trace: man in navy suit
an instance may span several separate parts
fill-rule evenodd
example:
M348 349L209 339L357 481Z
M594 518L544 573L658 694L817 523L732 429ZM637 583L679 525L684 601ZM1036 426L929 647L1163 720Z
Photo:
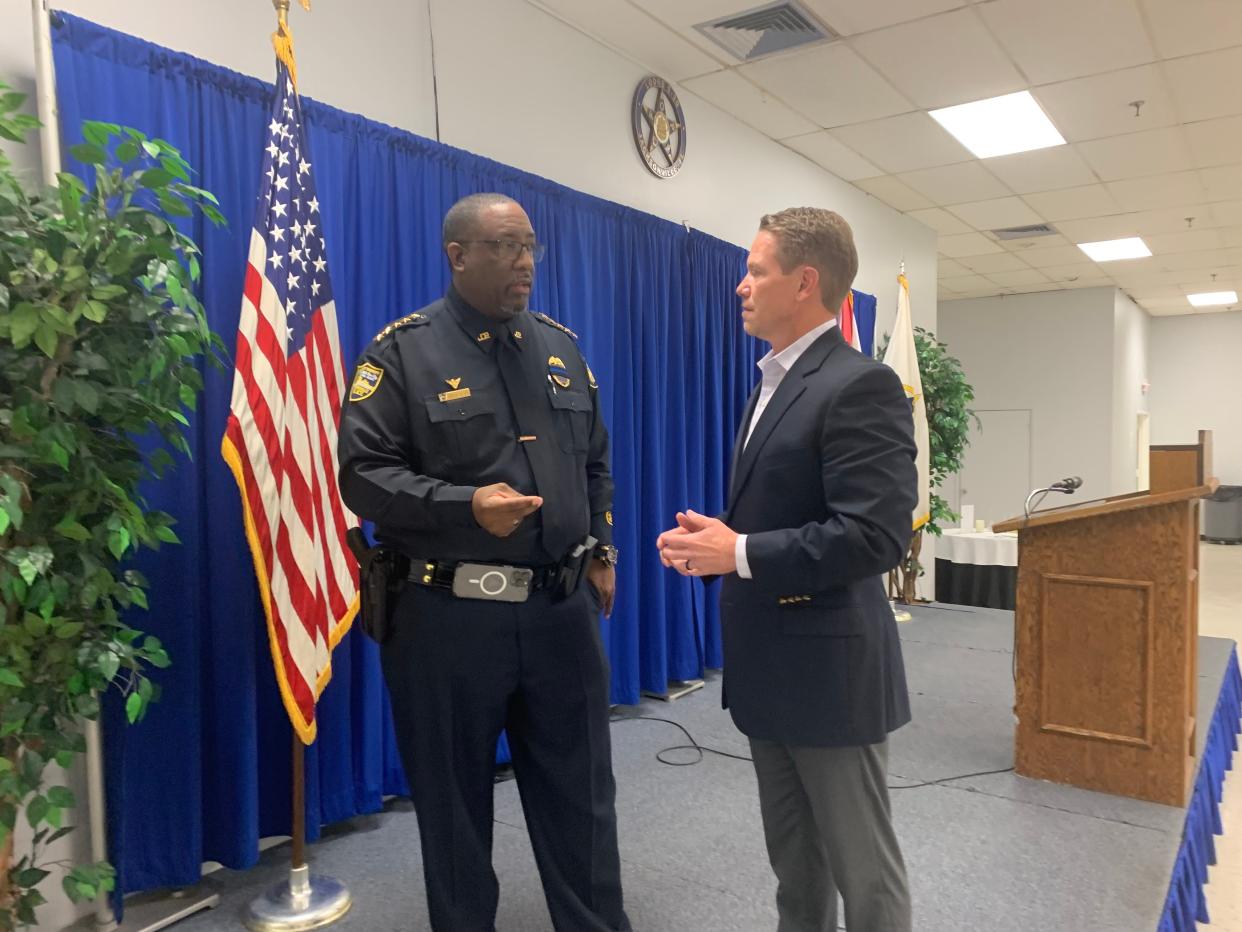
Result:
M771 344L735 444L728 508L719 519L684 511L658 541L663 563L688 576L721 577L725 702L737 726L750 739L769 859L777 878L778 932L834 932L840 891L848 932L910 932L911 910L905 868L892 823L886 781L887 735L911 719L898 633L881 577L900 562L910 542L916 495L915 447L910 404L894 371L846 346L834 318L858 271L851 227L835 212L813 208L793 208L762 217L738 291L745 331Z

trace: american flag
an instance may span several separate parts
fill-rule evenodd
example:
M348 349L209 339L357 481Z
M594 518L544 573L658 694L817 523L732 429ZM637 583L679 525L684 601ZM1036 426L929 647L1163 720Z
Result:
M331 650L348 629L358 606L357 571L346 551L345 534L358 521L342 504L337 483L337 427L344 386L344 374L318 201L299 100L287 67L278 62L276 98L265 134L260 191L250 242L238 332L231 406L221 452L234 473L241 495L245 524L267 619L269 640L282 697L296 732L307 745L315 740L315 702L331 676Z

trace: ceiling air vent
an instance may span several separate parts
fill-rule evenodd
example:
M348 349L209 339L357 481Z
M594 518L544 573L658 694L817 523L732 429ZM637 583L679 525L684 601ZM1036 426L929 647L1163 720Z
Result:
M739 61L748 62L778 52L839 38L839 34L821 24L799 3L788 0L758 7L713 21L697 24L696 29Z
M1042 236L1053 235L1059 232L1047 224L1030 225L1001 229L991 231L998 239L1005 240L1024 239Z

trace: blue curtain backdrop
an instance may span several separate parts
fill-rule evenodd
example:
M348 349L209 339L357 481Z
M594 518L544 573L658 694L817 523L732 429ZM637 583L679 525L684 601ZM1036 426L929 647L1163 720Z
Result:
M759 346L741 331L734 287L744 271L744 251L714 238L455 149L308 100L304 105L347 364L386 323L440 296L448 281L439 246L439 221L452 202L468 193L495 189L523 203L550 254L538 271L532 303L574 329L598 380L614 447L616 541L622 552L616 613L603 627L613 671L612 698L621 704L722 663L715 596L660 567L653 541L683 506L715 514L723 505L731 441L755 376ZM176 515L183 545L142 556L141 567L152 582L149 612L133 622L166 642L174 666L155 675L163 694L140 725L126 727L117 702L107 704L105 728L111 854L123 892L194 882L205 859L242 869L256 862L259 837L289 833L290 729L278 697L235 485L218 452L227 413L232 371L206 368L206 388L189 435L194 459L145 491L150 505ZM93 118L132 126L177 145L200 174L198 183L219 196L227 230L196 221L192 231L203 250L202 296L211 326L233 346L271 85L67 15L55 14L55 62L64 142L78 142L80 121ZM352 632L334 652L334 676L319 705L319 741L307 751L307 836L317 838L321 825L380 808L383 795L406 793L374 644Z

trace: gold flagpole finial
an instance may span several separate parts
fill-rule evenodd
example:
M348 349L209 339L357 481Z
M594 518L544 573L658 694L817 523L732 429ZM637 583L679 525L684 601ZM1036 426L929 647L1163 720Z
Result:
M293 38L288 26L288 20L287 16L291 5L291 0L271 0L278 15L278 30L272 36L272 41L277 57L287 68L295 90L297 85L296 65L293 50ZM311 0L299 0L303 9L309 12L311 8Z

